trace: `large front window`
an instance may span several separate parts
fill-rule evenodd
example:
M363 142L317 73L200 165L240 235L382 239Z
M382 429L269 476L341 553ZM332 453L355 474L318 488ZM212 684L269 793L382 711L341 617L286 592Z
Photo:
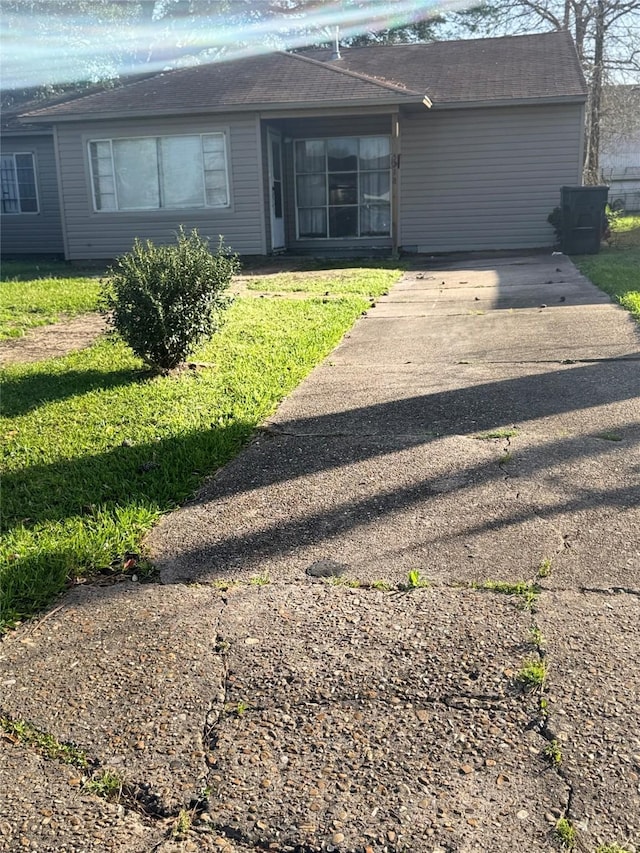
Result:
M34 154L30 153L14 153L14 154L2 156L0 163L0 177L2 210L2 214L38 213L39 211L35 172Z
M336 238L389 236L391 227L390 188L390 142L387 136L317 139L300 140L295 143L296 198L299 238Z
M167 208L184 208L225 207L229 205L229 193L225 136L222 132L208 134L97 140L89 142L89 151L95 211L140 210Z

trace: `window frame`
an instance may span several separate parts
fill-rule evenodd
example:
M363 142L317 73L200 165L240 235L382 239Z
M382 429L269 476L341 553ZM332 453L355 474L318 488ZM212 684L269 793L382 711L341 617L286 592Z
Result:
M19 209L15 211L7 211L1 210L3 204L0 204L0 210L3 216L7 216L26 215L26 216L39 215L41 211L38 183L38 175L36 165L36 153L33 151L14 151L0 154L0 160L11 157L13 164L13 177L16 190L16 199ZM20 192L20 186L18 178L16 156L30 156L36 205L36 210L26 211L22 211L22 200ZM2 203L5 199L0 199Z
M393 198L391 189L393 185L392 164L392 139L389 133L370 133L361 135L345 134L340 136L312 137L299 137L293 139L293 173L296 237L297 241L308 241L386 240L392 237L393 229ZM330 171L328 159L328 144L333 140L356 139L358 143L358 151L356 169L357 180L356 184L357 202L352 205L343 205L344 209L351 207L356 208L358 221L358 233L361 229L361 210L366 206L361 203L361 174L383 173L389 176L389 229L387 233L363 235L359 233L354 236L330 236L330 209L336 205L330 205L330 175L343 173ZM325 160L324 173L326 201L324 205L312 205L311 209L325 209L327 236L300 236L300 230L298 192L298 177L302 175L323 173L298 171L297 158L297 143L302 142L317 142L324 142L325 148ZM389 143L389 169L361 169L360 162L360 141L364 139L375 139L386 138ZM305 205L302 209L309 209L310 205Z
M157 133L144 135L86 138L87 161L93 213L98 215L111 214L125 214L133 215L177 211L223 211L232 208L229 153L228 129L196 132ZM202 179L203 205L166 206L131 208L120 209L119 205L113 144L119 142L152 139L158 141L164 139L181 137L198 138L200 142L200 150L202 157ZM211 205L206 203L206 193L204 160L203 137L222 137L223 147L226 199L226 204ZM113 194L116 206L111 209L98 208L96 194L96 178L93 167L92 144L108 143L111 163L111 175L114 185ZM157 168L159 196L161 198L160 186L161 170Z

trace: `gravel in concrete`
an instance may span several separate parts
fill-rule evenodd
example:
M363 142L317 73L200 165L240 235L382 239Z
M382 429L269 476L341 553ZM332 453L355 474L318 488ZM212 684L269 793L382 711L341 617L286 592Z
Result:
M340 578L337 583L317 580L308 586L268 584L250 589L231 589L219 629L223 641L228 644L226 702L233 706L242 703L264 709L279 708L288 711L302 703L349 702L364 699L395 705L406 703L418 708L434 703L493 707L528 706L513 682L521 660L531 653L530 636L531 614L521 607L517 597L479 590L430 587L400 592L361 588L348 588Z
M248 711L240 718L225 718L218 739L218 768L210 777L213 790L212 818L228 827L227 831L261 847L277 838L276 849L314 851L335 850L356 853L369 849L377 851L511 851L517 846L536 853L552 848L552 827L544 815L566 803L566 788L557 776L545 773L535 736L521 733L526 720L515 712L494 714L482 709L456 710L435 704L418 718L413 708L391 707L379 702L362 701L355 704L297 706L288 713L281 709Z
M169 814L198 796L207 767L203 736L208 720L220 710L222 699L222 666L216 650L217 623L223 604L215 590L125 583L103 588L80 588L64 599L63 607L42 621L9 635L3 643L1 665L2 713L10 718L24 720L62 742L74 744L102 769L109 768L135 789L142 800L152 811Z
M242 456L214 478L196 503L163 520L148 541L164 582L187 579L245 578L267 571L272 578L304 580L307 567L320 558L347 564L349 577L364 580L384 579L394 584L405 581L409 571L417 568L428 578L446 581L484 579L497 576L516 581L530 576L545 557L558 551L563 539L557 528L538 516L524 493L516 499L503 464L506 449L499 443L456 437L421 440L394 438L379 440L345 437L325 439L262 436ZM513 516L526 515L513 524Z
M639 499L639 328L580 276L565 257L538 257L442 265L438 260L412 271L288 400L245 452L210 480L193 502L165 519L148 540L166 586L122 584L104 589L77 589L40 622L24 625L4 641L1 662L2 712L80 746L96 764L120 772L136 794L117 809L92 801L59 762L46 762L29 744L0 741L0 783L9 792L10 812L0 820L0 840L24 848L21 831L33 849L81 853L103 829L111 849L174 852L192 850L375 853L503 853L558 850L553 825L563 815L574 823L582 853L614 841L637 853L640 761L638 705ZM537 580L544 589L533 612L518 609L518 599L467 587L488 580ZM548 673L545 688L529 694L515 689L523 662L540 660L530 629L542 630ZM58 825L57 836L42 829L33 808L50 797ZM411 570L435 582L432 588L400 591ZM558 768L543 753L556 732L564 757ZM227 589L169 584L193 580L243 582ZM180 837L175 834L179 811L187 806L193 821ZM319 568L338 567L339 579L319 579ZM395 592L371 588L376 579L391 583ZM467 306L476 290L483 314Z
M87 792L80 771L56 761L46 760L28 747L9 743L5 738L0 745L0 777L3 783L0 801L0 852L5 853L23 853L28 850L43 853L198 853L203 850L218 853L245 853L256 850L220 834L207 812L186 811L190 823L183 832L176 832L179 827L177 817L164 818L132 809L120 802L112 802Z
M640 728L638 714L640 691L640 635L640 597L627 594L586 594L570 590L545 593L541 597L537 619L548 649L548 671L549 729L558 739L562 753L562 774L572 789L571 807L584 849L593 850L599 845L616 843L628 850L640 850Z
M12 745L4 738L0 744L0 777L2 781L2 793L0 797L0 850L6 853L21 853L32 850L42 853L149 853L155 841L162 838L161 832L140 816L117 805L83 791L81 774L77 769L45 759L20 745Z
M443 850L513 850L516 843L532 851L549 850L552 828L545 814L566 806L567 787L559 776L548 772L540 753L546 741L526 729L535 712L535 701L516 687L518 670L531 655L530 616L511 598L481 591L421 589L403 595L316 583L311 588L270 586L231 595L219 630L227 646L227 713L214 729L215 763L210 776L212 819L252 843L266 845L275 838L284 849L364 851Z

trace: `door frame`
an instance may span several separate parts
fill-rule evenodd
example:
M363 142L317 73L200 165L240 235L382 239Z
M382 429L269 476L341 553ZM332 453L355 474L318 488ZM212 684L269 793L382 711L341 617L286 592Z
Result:
M283 182L283 142L281 132L269 127L267 131L268 177L268 187L270 222L271 251L279 251L286 249L286 237L284 215L285 196ZM272 142L277 142L279 154L279 180L277 180L274 168L274 162ZM277 206L278 192L279 194L280 210L281 216L277 216Z

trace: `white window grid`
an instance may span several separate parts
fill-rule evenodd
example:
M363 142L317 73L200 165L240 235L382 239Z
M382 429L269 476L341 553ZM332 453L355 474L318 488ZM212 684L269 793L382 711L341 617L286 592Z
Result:
M32 151L19 151L8 154L3 154L0 160L0 170L2 189L2 215L38 215L40 212L40 204L36 171L35 156ZM31 211L26 211L22 210L22 202L18 177L16 157L25 156L30 157L36 209ZM8 178L16 195L13 198L5 197L5 190L6 182ZM18 208L14 210L5 210L5 201L14 202Z
M329 172L328 164L327 143L332 140L338 140L344 138L353 138L359 140L369 138L387 138L391 143L391 137L387 134L367 134L358 136L302 137L293 139L294 157L294 190L296 225L296 237L300 240L310 239L315 240L335 240L372 239L372 235L361 235L346 237L332 237L329 232L329 210L331 206L329 202L329 174L340 174L340 172ZM325 205L312 205L318 209L324 207L326 217L327 237L300 237L297 179L299 174L313 174L311 173L298 172L297 165L297 142L322 141L325 145L325 166L324 170L325 184L325 193L326 201ZM358 202L353 205L344 205L340 207L355 207L358 212L358 233L361 227L360 216L361 203L359 199L360 193L360 176L361 172L365 174L373 172L389 172L389 187L392 183L391 166L386 170L360 170L360 159L358 155L357 168L357 182ZM382 238L391 235L391 226L386 234L373 235ZM390 215L393 215L392 202L390 198L389 205Z
M203 159L203 205L190 209L223 209L231 206L231 196L230 191L227 135L226 131L214 131L214 132L195 134L164 134L149 136L134 136L90 139L87 145L93 208L95 213L134 213L149 210L169 210L186 208L168 207L141 208L135 209L128 208L121 211L118 202L117 187L115 165L113 153L113 142L132 141L139 139L154 139L158 143L161 139L187 137L199 137ZM203 139L206 137L212 137L221 138L223 142L223 150L225 181L226 203L222 205L207 205L206 196L204 160ZM109 146L111 169L111 175L113 182L113 193L115 208L99 208L96 192L96 178L100 177L94 173L92 150L92 145L106 142Z

